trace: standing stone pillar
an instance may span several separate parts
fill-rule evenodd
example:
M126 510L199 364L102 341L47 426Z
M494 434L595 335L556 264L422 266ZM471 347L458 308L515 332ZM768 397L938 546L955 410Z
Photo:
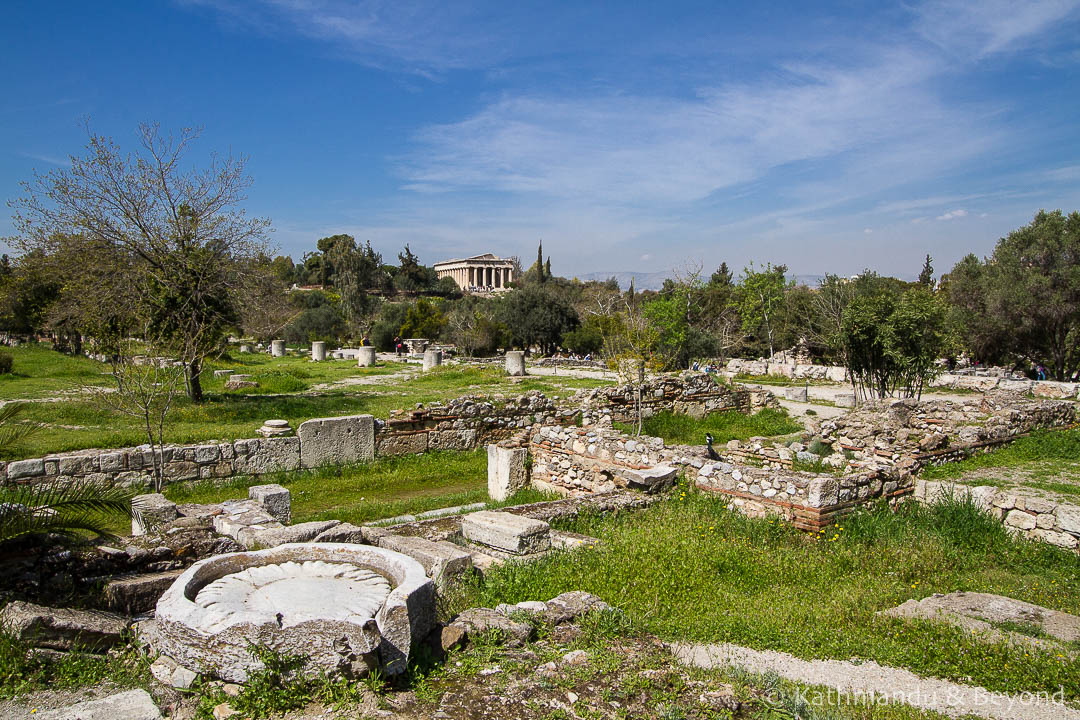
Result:
M282 340L273 340L271 347L271 353L273 357L280 357L284 356L285 352L285 342Z
M428 349L424 351L423 362L423 370L426 371L430 370L437 366L441 365L442 361L442 351L437 349Z
M370 367L376 365L376 349L372 346L363 346L358 349L358 367Z
M325 361L326 357L326 343L323 341L313 341L311 351L312 360L319 362Z
M516 492L526 486L528 478L525 466L527 453L526 448L506 448L492 444L487 446L487 456L488 490L490 498L495 501L505 501Z
M250 345L245 344L240 346L239 351L241 353L251 353L252 349Z
M505 358L505 370L508 375L515 376L522 376L526 375L525 362L525 353L522 351L507 351Z

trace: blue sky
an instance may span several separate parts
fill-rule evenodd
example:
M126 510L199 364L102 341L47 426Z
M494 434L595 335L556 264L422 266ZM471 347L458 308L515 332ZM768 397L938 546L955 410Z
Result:
M696 264L786 263L796 274L853 273L867 267L902 276L915 276L927 251L940 273L968 252L987 255L999 237L1030 221L1038 208L1080 210L1080 0L879 3L373 2L326 0L35 2L14 0L0 10L3 98L0 104L0 196L13 199L32 172L51 170L86 144L82 122L130 147L138 122L205 128L195 150L243 153L254 181L246 208L273 221L272 243L297 259L322 236L342 231L371 242L390 261L407 241L425 262L490 251L531 261L540 238L557 274L572 276L599 271L651 271ZM14 232L7 212L2 214L0 236Z

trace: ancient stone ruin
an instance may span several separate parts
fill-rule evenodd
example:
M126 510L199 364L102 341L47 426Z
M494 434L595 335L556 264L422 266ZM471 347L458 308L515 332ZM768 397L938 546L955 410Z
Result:
M307 655L310 670L362 677L377 667L388 675L404 672L412 646L429 633L435 623L434 586L419 563L406 555L382 548L342 543L284 544L271 549L212 557L190 566L159 599L153 623L141 623L139 631L154 649L194 671L234 682L243 682L262 664L249 650L252 645L266 646L282 653Z

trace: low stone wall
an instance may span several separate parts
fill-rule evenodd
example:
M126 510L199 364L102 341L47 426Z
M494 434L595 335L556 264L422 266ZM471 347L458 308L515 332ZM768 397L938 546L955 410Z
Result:
M820 425L820 438L836 451L849 453L855 462L866 465L893 465L910 469L929 463L936 464L961 458L978 451L1001 445L1039 428L1064 428L1080 423L1080 407L1073 402L1026 398L1016 393L994 391L962 401L880 401L869 403L842 416L822 421Z
M713 376L699 373L687 373L680 376L663 376L648 379L643 385L641 394L642 416L647 418L664 411L687 415L699 419L716 412L737 411L749 414L768 407L777 408L779 403L768 391L751 389L740 385L717 382ZM571 399L581 406L583 425L617 422L636 422L637 385L626 384L577 391Z
M559 408L555 402L538 391L531 391L522 395L508 398L479 396L466 396L444 403L433 403L408 411L400 411L391 415L387 422L377 424L375 437L377 455L394 455L420 453L430 450L469 450L504 439L523 428L536 424L574 423L579 413L574 408Z
M228 443L214 443L185 446L168 446L161 450L165 481L169 483L206 479L222 479L238 475L255 475L296 470L301 467L300 439L296 437L243 439ZM148 445L135 448L112 450L88 450L0 464L0 476L6 483L35 483L44 481L81 479L127 485L151 484L153 477L153 457Z
M532 459L531 482L537 489L571 495L606 492L639 484L636 472L651 468L663 462L664 441L660 438L644 436L633 438L611 429L597 426L583 427L552 426L533 426L516 441L527 446Z
M1043 381L1010 378L994 375L976 375L953 373L942 373L929 384L932 388L964 390L983 392L996 389L1032 394L1036 397L1056 399L1080 399L1080 383L1073 382ZM768 375L796 379L825 380L840 383L849 382L846 368L839 366L830 366L771 361L764 359L751 360L734 358L728 361L726 368L729 373L761 376Z
M544 367L573 368L603 370L607 369L606 365L603 361L595 360L571 359L567 358L542 358L534 362L535 366Z
M1027 538L1080 552L1080 506L1043 497L1021 494L1014 490L1004 490L991 486L971 486L945 482L930 481L919 479L916 483L914 497L918 502L933 503L950 496L960 499L969 498L985 511L1003 523L1011 532Z

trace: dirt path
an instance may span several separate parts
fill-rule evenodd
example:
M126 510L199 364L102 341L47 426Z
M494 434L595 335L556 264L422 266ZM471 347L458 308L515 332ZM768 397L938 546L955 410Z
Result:
M675 643L669 646L676 658L682 663L703 668L713 668L729 665L740 666L754 673L774 672L785 679L826 687L838 692L877 701L883 697L923 709L936 711L954 717L972 715L999 720L1080 720L1080 712L1050 698L1009 695L991 692L977 686L962 685L939 679L921 677L907 670L880 665L872 661L857 663L833 660L805 660L778 651L761 651L730 644L710 645ZM807 692L807 700L813 704L813 695Z

